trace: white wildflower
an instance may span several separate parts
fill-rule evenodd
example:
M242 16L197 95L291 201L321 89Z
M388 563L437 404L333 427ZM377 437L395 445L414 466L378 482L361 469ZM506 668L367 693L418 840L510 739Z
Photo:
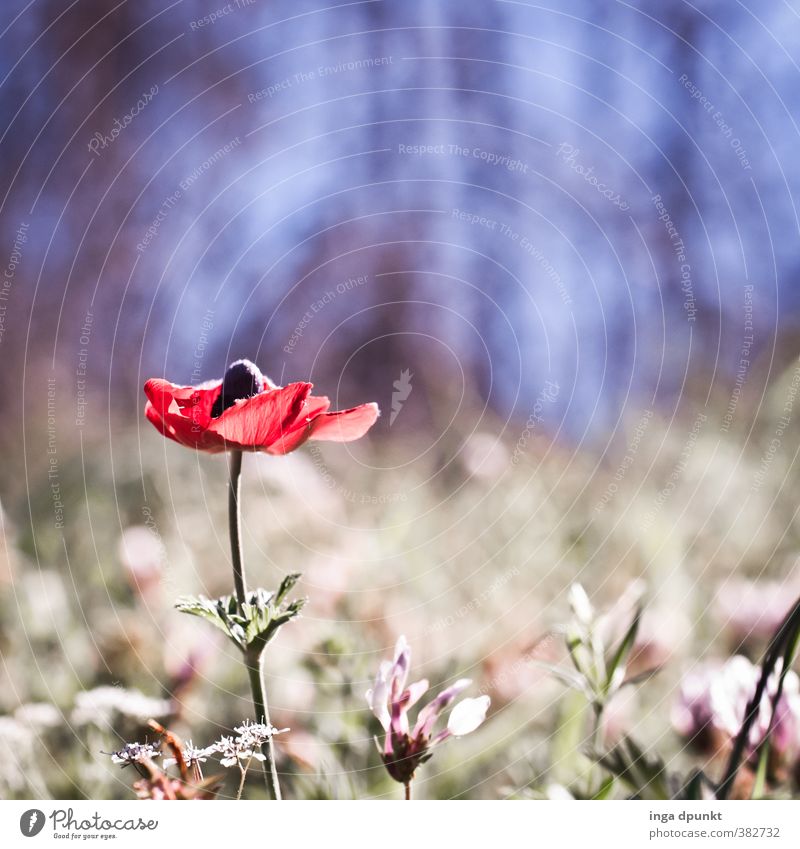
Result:
M121 750L111 753L112 762L117 764L128 765L134 763L141 763L158 757L160 753L158 747L152 744L135 742L126 744Z
M198 748L194 746L191 740L186 743L182 749L182 755L187 766L191 768L198 764L205 763L210 755L217 751L216 744L203 748ZM164 768L174 765L178 762L174 756L168 758L164 758L163 763Z
M288 731L288 728L279 729L264 723L256 723L246 720L243 724L234 728L235 737L224 736L210 748L221 755L220 762L222 766L227 767L239 765L241 761L248 762L253 758L260 761L265 761L265 756L261 750L263 745L267 743L274 735Z

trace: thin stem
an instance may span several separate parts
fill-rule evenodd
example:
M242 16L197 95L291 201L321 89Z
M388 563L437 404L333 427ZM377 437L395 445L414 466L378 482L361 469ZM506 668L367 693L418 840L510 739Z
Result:
M594 754L599 754L602 744L602 717L604 706L596 702L592 704L592 716L591 747L590 756L593 757L589 767L588 776L588 798L594 798L594 781L597 765L594 759Z
M242 553L240 529L241 523L240 487L242 463L242 451L232 451L230 459L229 490L229 529L232 563L236 597L240 606L247 603L247 590ZM247 649L244 653L244 660L248 673L257 722L271 726L263 682L261 651ZM276 800L282 799L275 761L272 737L261 747L265 758L263 765L267 794Z
M230 457L229 480L229 498L228 502L229 514L229 531L236 598L240 605L246 604L246 585L242 554L240 533L241 511L240 507L241 473L243 456L241 451L232 451Z
M772 638L762 662L762 671L754 693L746 708L744 721L737 736L723 777L717 788L716 795L717 800L727 799L733 786L749 742L751 729L760 711L762 698L767 689L768 682L787 644L793 644L800 632L800 598L793 606ZM773 718L777 703L773 703Z
M263 684L263 655L248 651L245 655L245 661L248 670L256 715L256 721L271 727L265 688ZM264 771L268 787L272 792L274 799L278 800L282 799L279 781L276 766L273 740L272 735L262 746L262 752L266 758L263 764Z
M238 765L240 772L240 780L236 797L236 800L240 800L241 798L244 787L247 772L249 768L250 760L248 760L247 766L243 767L240 762Z
M410 802L411 798L411 782L410 780L404 784L405 789L405 800Z

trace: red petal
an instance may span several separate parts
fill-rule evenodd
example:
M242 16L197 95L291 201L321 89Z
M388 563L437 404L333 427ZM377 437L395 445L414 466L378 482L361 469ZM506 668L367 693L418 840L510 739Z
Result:
M302 417L305 421L303 423L317 416L327 412L330 406L330 401L328 397L324 396L309 396L306 400L306 405L302 411Z
M212 419L208 427L208 432L216 434L227 442L233 448L267 449L283 435L289 432L303 411L312 384L302 382L291 384L286 387L264 392L250 398L238 401L216 419Z
M148 400L145 407L145 414L147 418L163 435L178 442L174 428L167 425L157 411L153 404Z
M205 425L209 420L209 411L221 388L221 380L195 387L177 386L163 379L150 379L145 385L144 390L149 400L144 411L149 421L165 436L185 446L214 453L225 450L224 442L218 435L208 432Z
M165 418L169 414L181 414L203 429L208 425L213 405L221 390L222 380L210 381L195 387L176 385L162 379L150 379L145 384L144 391L158 413Z
M146 417L165 436L185 446L213 453L234 449L267 451L273 454L284 454L297 448L309 438L343 442L359 439L375 422L380 413L376 404L367 404L344 411L328 413L329 399L323 396L309 396L313 384L300 382L284 387L269 388L258 395L237 402L216 419L211 419L211 409L221 390L222 380L212 381L196 387L176 385L162 379L150 379L144 387L148 400L145 410Z
M188 447L213 453L217 453L225 451L227 447L224 439L217 434L196 424L192 420L182 416L170 416L165 420L168 425L174 428L177 440Z
M215 380L193 387L177 387L174 396L176 402L184 413L205 426L211 417L211 410L222 388L222 380Z
M343 411L325 414L312 421L310 438L316 440L347 442L355 440L363 436L376 422L380 414L377 403L368 403Z
M152 405L156 413L163 418L167 413L174 399L174 392L180 388L163 379L149 379L144 386L144 391L149 401Z
M311 434L311 430L308 423L302 423L298 426L296 426L286 434L265 448L268 453L274 455L284 455L293 451L307 441Z
M365 434L375 422L380 414L377 404L369 403L344 411L324 414L313 417L306 417L305 424L300 424L268 448L270 454L282 455L293 451L309 439L344 442L356 440Z
M300 414L295 421L279 439L267 448L268 453L276 455L284 455L294 450L307 441L311 434L309 423L328 410L331 401L325 396L309 396Z

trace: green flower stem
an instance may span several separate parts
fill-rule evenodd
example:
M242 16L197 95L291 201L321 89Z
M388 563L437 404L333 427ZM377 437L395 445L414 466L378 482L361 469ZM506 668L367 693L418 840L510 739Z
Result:
M248 602L240 533L241 519L240 495L241 491L241 473L243 456L241 451L232 451L230 459L229 492L229 529L233 572L236 596L241 607ZM248 673L256 716L256 721L271 725L263 680L262 649L248 650L244 651L244 660ZM263 764L265 781L268 795L278 801L282 798L275 760L272 737L261 747L265 758Z
M246 601L246 585L242 555L240 534L241 512L240 503L241 475L243 455L241 451L232 451L230 457L229 490L228 508L229 512L229 532L234 580L236 597L240 605L244 605Z
M602 722L604 705L596 702L591 705L592 715L592 724L590 750L592 756L597 753L600 753L602 745ZM588 774L588 799L594 798L595 792L595 778L597 765L592 757Z
M257 722L264 722L267 726L271 725L266 697L266 690L263 684L263 652L249 652L244 653L250 681ZM267 742L262 745L262 752L266 759L263 764L267 786L275 800L282 800L278 775L276 767L273 738L270 736Z

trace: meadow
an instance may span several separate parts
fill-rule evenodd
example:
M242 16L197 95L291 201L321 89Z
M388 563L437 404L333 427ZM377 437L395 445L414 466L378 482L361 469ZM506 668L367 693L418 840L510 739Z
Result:
M415 798L619 798L714 794L757 682L745 658L757 665L800 590L794 475L800 431L785 410L795 397L793 365L750 412L747 428L726 424L727 399L667 418L645 406L627 416L602 451L556 440L535 422L503 422L485 414L468 430L452 419L434 445L414 443L414 428L386 429L349 446L311 442L284 457L245 454L241 501L243 550L251 584L275 590L289 572L303 575L287 597L309 600L266 646L263 667L283 798L401 798L403 789L381 760L382 730L365 697L402 634L410 647L410 680L429 679L431 696L466 677L465 698L490 701L485 721L461 739L444 740L413 774ZM133 798L145 772L133 743L150 744L144 755L167 759L176 738L185 752L200 751L255 717L237 646L206 622L175 610L176 599L198 593L213 599L231 591L225 455L204 455L164 439L143 420L114 434L110 450L59 455L59 508L48 477L31 480L3 503L0 572L0 748L0 795L4 798ZM781 709L771 722L768 704L762 738L751 739L732 792L741 798L793 796L800 776L800 700L793 671L782 680ZM213 781L210 798L263 798L256 744L248 757L220 764L221 747L188 765Z

